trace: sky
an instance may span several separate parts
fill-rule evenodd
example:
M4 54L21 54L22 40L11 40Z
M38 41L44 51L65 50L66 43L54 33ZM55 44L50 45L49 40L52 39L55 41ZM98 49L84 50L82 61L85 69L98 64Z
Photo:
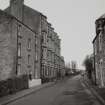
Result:
M93 39L95 36L95 20L99 17L105 13L105 0L24 0L26 5L27 5L34 9L39 11L45 15L47 16L49 22L53 24L52 25L55 29L56 33L57 32L61 39L61 55L64 56L65 60L66 63L72 61L72 60L77 61L78 67L81 69L83 69L82 65L84 58L85 60L86 55L92 54L93 50L93 46L92 43ZM9 0L0 0L0 9L2 9L6 8L9 4Z

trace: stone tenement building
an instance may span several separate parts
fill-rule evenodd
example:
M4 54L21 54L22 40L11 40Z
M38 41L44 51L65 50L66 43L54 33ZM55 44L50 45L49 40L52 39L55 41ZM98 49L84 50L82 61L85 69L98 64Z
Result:
M61 56L60 51L61 53L61 48L60 44L61 41L58 36L51 24L47 21L47 17L45 16L41 13L25 5L24 4L24 0L10 0L10 6L3 11L0 11L0 45L1 49L0 54L0 80L4 80L12 77L24 74L27 74L31 76L29 84L39 84L41 83L41 79L44 80L46 79L51 80L57 78L57 76L64 76L65 74L65 69L64 71L65 65L64 58Z
M96 25L96 35L93 41L94 56L94 63L95 73L96 79L96 83L101 87L105 86L105 15L102 15L101 17L97 19L95 23Z

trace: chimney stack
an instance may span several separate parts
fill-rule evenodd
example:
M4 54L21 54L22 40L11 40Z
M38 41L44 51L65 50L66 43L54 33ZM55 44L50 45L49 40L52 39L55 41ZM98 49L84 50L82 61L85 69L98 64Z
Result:
M24 0L10 0L10 14L18 19L18 20L23 21L23 10Z

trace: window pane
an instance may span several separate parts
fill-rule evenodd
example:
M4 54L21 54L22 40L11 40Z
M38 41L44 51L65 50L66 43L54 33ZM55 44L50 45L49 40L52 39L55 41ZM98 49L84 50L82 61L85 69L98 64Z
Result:
M19 23L18 28L18 34L19 38L21 35L20 30L21 32L21 25Z
M21 66L22 65L18 64L17 69L17 75L21 75Z
M18 46L18 57L21 57L21 43L19 43Z
M31 47L31 39L28 39L28 48L30 51Z
M36 62L38 59L38 54L37 51L35 56Z
M28 55L28 65L30 65L30 55Z

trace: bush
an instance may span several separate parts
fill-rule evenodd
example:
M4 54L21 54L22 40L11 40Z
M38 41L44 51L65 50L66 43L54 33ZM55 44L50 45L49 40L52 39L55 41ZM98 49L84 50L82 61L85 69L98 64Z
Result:
M0 97L4 96L9 94L8 83L7 81L1 81L0 84Z
M28 76L26 75L21 75L23 76L13 77L15 78L10 78L6 80L0 81L0 97L5 96L9 94L11 94L15 93L24 89L27 89L28 87Z
M27 75L23 75L23 82L24 86L23 84L23 89L25 89L29 88L28 83L28 76Z
M46 83L49 82L49 78L43 78L42 81L42 83Z
M83 64L86 70L88 78L91 79L92 77L92 71L94 70L93 67L93 57L91 56L86 56L85 60L84 60Z

